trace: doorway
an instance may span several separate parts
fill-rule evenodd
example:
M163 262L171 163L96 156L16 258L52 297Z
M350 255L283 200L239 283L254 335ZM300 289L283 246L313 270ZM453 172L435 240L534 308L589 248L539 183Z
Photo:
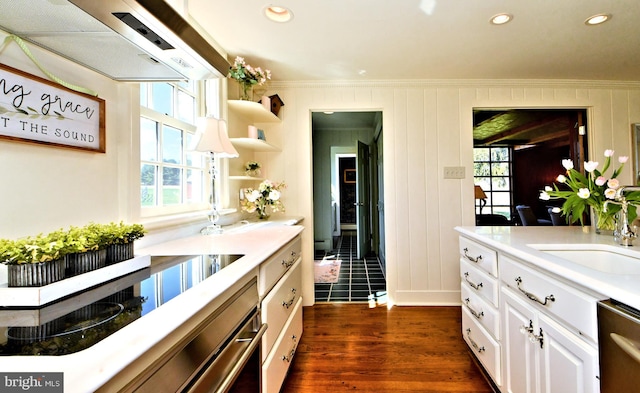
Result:
M314 237L315 289L316 301L367 301L385 295L386 285L384 266L384 243L382 230L384 219L382 185L380 181L382 174L381 148L382 144L382 113L373 111L365 112L312 112Z
M535 217L538 225L555 223L560 224L565 220L552 220L552 208L560 206L561 201L543 201L539 199L540 191L555 182L556 177L564 171L560 161L567 158L572 159L578 171L582 171L584 161L588 155L588 135L587 112L586 108L543 108L537 109L515 108L491 109L475 108L473 112L474 164L474 181L476 200L476 225L524 225L516 209L518 205L528 206Z

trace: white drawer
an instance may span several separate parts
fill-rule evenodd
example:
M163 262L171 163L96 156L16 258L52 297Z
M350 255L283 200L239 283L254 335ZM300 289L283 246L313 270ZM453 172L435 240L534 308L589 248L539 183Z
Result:
M471 314L463 306L462 311L462 333L465 341L469 346L471 350L483 365L485 369L490 375L495 383L499 386L502 384L501 377L501 370L500 355L501 357L500 345L482 328Z
M494 277L498 277L497 272L497 253L496 251L464 237L459 237L459 251L462 258L472 263L490 274Z
M301 260L299 259L296 263L285 275L268 294L263 300L261 304L261 315L263 323L268 323L268 328L262 339L262 347L263 359L266 358L288 319L292 315L294 307L298 300L302 296L301 279Z
M283 332L278 339L273 350L267 358L262 367L262 393L278 393L284 380L302 334L303 328L303 314L302 299L299 298L293 310L292 318L287 323Z
M497 279L489 275L483 270L479 269L464 259L460 259L460 271L462 282L468 284L473 291L486 299L491 304L496 307L498 306L498 292L499 288Z
M529 302L544 310L544 313L552 315L565 324L567 328L596 342L597 342L597 299L587 294L553 279L519 263L515 260L501 255L500 260L500 272L501 280Z
M497 340L500 338L499 331L500 331L499 326L500 322L498 309L490 305L477 294L465 282L461 286L461 293L462 307L467 309L472 316Z
M258 288L259 296L262 298L284 274L301 256L301 239L299 236L290 242L265 262L260 265L259 270Z

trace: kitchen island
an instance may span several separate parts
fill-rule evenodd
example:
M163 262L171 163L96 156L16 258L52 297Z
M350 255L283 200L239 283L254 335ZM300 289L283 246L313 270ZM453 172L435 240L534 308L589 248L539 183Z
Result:
M528 227L456 227L460 235L459 242L462 313L462 335L469 348L497 389L503 392L524 392L529 391L575 393L596 393L600 392L599 343L603 338L599 336L598 302L611 298L640 310L640 252L636 248L619 246L611 235L595 234L591 228L569 227Z
M0 370L7 372L64 372L64 392L96 392L105 384L109 385L106 391L116 391L175 345L198 326L203 318L225 303L231 295L246 285L248 281L257 279L261 265L300 235L304 227L295 225L281 225L257 223L238 228L223 234L207 236L196 235L155 245L136 251L136 255L152 255L172 256L218 254L240 254L241 258L140 318L134 321L88 348L79 352L58 356L0 356Z
M522 259L535 266L542 269L559 278L600 294L603 299L611 297L636 308L640 309L640 274L618 274L588 267L541 250L546 245L555 245L555 247L547 247L551 252L553 249L578 250L600 246L604 248L613 248L618 253L638 259L640 265L640 239L635 247L624 247L617 244L611 235L596 234L593 228L586 228L585 232L581 227L571 226L546 227L542 226L515 227L511 226L499 227L485 226L481 227L457 227L456 230L463 236L480 241L498 250Z

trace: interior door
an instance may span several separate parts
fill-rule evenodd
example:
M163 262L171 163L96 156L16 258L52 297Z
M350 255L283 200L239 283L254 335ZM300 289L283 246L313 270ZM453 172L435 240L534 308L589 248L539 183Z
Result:
M356 188L356 221L358 242L357 253L357 258L361 259L371 251L371 225L370 221L371 213L370 209L371 205L370 200L370 182L369 159L369 146L361 141L357 141L356 172L356 179L357 183Z

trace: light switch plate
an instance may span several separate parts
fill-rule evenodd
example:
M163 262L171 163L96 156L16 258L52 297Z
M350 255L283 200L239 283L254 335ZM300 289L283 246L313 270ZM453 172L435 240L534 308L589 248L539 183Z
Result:
M465 177L465 167L444 167L444 179L464 179Z

